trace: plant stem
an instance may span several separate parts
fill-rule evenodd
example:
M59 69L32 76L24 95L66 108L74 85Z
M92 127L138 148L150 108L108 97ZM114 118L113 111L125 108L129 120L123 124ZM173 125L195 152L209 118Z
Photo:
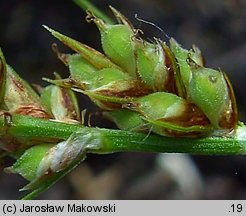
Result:
M104 144L103 151L110 152L115 152L113 151L122 152L130 151L137 152L148 152L171 153L184 153L200 155L238 155L242 155L246 154L246 139L240 140L235 137L228 138L224 137L217 137L195 138L183 138L165 137L154 135L150 135L147 139L145 135L134 133L127 132L127 134L125 133L113 131L106 131L104 138L105 139Z
M68 138L73 132L79 129L83 128L83 126L81 125L66 124L64 123L48 120L38 118L30 117L32 116L17 115L15 114L11 116L11 120L6 125L6 121L4 116L3 114L0 118L0 136L5 134L10 135L14 137L20 137L18 138L28 139L32 140L32 139L41 141L47 141L47 139L59 139L63 140Z
M238 126L237 133L232 137L216 137L194 138L180 138L166 137L155 135L149 135L133 132L118 130L97 128L93 127L87 127L80 125L74 125L26 116L18 115L12 115L11 121L10 125L6 126L5 119L2 115L0 118L0 136L9 135L20 138L37 140L46 142L51 139L66 139L74 132L79 131L83 134L90 133L96 136L100 134L99 140L101 148L97 150L93 149L87 152L102 154L117 152L148 152L171 153L184 153L204 155L209 155L213 154L220 155L246 155L246 126Z
M114 24L114 21L110 18L104 13L93 4L90 1L86 0L74 0L75 3L84 10L84 11L89 10L96 16L104 21L109 24Z

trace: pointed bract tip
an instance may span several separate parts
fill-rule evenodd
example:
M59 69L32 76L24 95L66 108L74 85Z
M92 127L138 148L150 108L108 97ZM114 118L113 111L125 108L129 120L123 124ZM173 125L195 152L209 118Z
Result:
M59 33L49 27L45 25L42 25L42 27L46 29L48 31L53 35L57 33L58 35Z
M119 24L123 24L128 26L131 30L134 30L134 28L130 21L121 13L116 9L112 6L110 5L109 5L110 10L112 11Z
M50 31L50 28L48 26L44 25L42 25L42 27L49 31Z
M55 37L61 41L62 41L63 37L68 37L62 34L57 31L56 31L49 27L45 25L41 25Z

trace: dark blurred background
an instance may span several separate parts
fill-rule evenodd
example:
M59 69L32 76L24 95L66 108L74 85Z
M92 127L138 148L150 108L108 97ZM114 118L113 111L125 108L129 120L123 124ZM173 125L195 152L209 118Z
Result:
M246 158L242 156L190 156L178 154L171 154L118 153L111 155L91 155L75 170L64 178L49 190L38 198L42 199L246 199ZM201 49L205 57L208 66L222 69L226 71L234 87L238 105L240 120L245 121L246 96L244 88L246 80L244 74L246 67L246 0L182 0L178 1L164 0L94 1L97 5L110 16L112 15L108 8L109 4L117 8L133 22L135 27L141 27L145 33L145 38L159 37L166 40L164 36L158 29L135 20L134 15L154 23L163 29L168 35L173 37L186 48L190 48L193 43ZM67 70L50 49L53 42L57 42L49 33L42 28L42 23L47 25L95 48L101 50L99 33L94 24L85 23L85 14L73 1L57 0L39 0L35 1L27 0L1 1L0 12L0 44L8 63L14 67L19 74L29 82L47 85L40 78L45 77L52 77L52 73L56 71L67 77ZM18 199L23 195L17 191L21 187L26 183L21 177L14 175L8 175L0 172L0 199ZM81 109L90 107L91 112L97 110L85 97L79 96ZM104 127L114 127L99 117L92 120L92 124ZM58 43L62 51L69 52L64 46Z

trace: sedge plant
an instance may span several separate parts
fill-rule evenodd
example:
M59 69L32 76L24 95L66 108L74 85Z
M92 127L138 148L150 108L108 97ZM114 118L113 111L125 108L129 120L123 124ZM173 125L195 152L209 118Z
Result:
M86 21L95 23L101 35L102 53L90 47L48 27L44 26L54 37L73 50L72 54L60 53L56 44L52 45L59 59L67 66L69 73L68 78L62 79L59 74L55 74L55 79L44 78L49 84L37 92L7 64L2 51L0 53L0 91L1 109L0 114L1 157L10 156L17 160L13 165L4 170L9 173L18 173L30 182L20 190L30 192L23 199L32 199L48 188L85 159L87 153L104 154L118 152L145 152L180 153L210 155L244 155L246 151L246 128L243 123L238 121L236 101L231 83L224 71L206 68L201 52L198 47L194 46L189 51L183 48L172 37L167 43L156 37L152 43L142 38L141 30L135 29L129 20L114 8L109 6L117 21L116 25L95 7L88 2L76 0L75 2L87 10ZM76 96L76 92L86 95L101 109L104 117L110 119L118 126L118 130L84 126Z

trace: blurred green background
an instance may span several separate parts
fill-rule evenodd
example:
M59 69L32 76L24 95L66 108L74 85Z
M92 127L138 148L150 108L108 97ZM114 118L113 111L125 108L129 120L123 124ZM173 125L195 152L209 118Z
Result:
M74 171L41 196L40 199L246 199L246 158L242 156L227 157L207 156L188 156L176 154L171 155L167 154L122 153L110 155L91 155ZM133 23L136 28L141 28L149 40L154 36L167 40L157 28L140 22L134 18L135 14L141 18L154 23L163 29L168 35L173 37L186 48L190 48L193 43L201 49L205 57L207 66L221 69L226 71L234 87L238 105L240 120L246 121L246 92L244 88L246 80L244 73L246 68L246 0L182 0L178 1L164 0L138 0L126 1L116 0L106 1L92 1L110 16L112 16L107 5L112 5L128 17ZM54 42L58 43L60 50L64 52L72 52L57 41L46 31L42 27L42 23L47 25L95 48L101 50L99 33L95 25L86 23L85 14L73 1L57 0L39 0L35 1L27 0L1 1L0 12L0 44L8 63L14 67L19 74L29 82L46 85L40 78L45 77L51 77L54 71L61 73L64 77L68 75L66 67L56 58L50 46ZM21 177L14 175L8 175L0 172L0 199L17 199L22 196L17 190L26 183ZM85 96L79 96L81 109L88 108L92 113L97 110ZM109 127L115 126L99 116L92 119L92 126ZM9 165L12 161L8 160L1 167Z

